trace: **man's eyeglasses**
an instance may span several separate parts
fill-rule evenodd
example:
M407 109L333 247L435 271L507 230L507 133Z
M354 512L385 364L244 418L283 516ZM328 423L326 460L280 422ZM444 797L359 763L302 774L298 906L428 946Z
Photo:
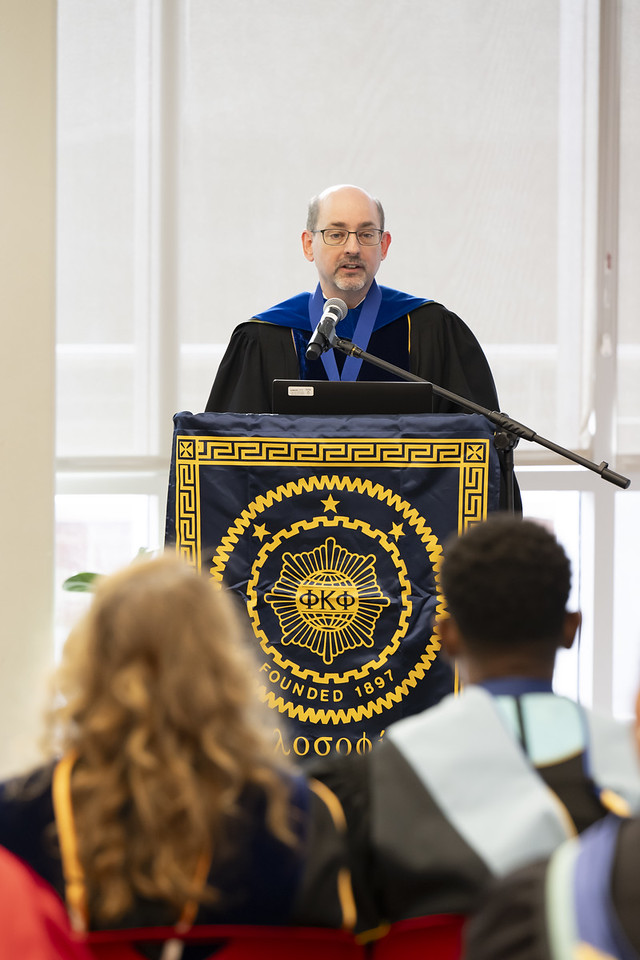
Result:
M315 230L311 233L320 233L325 244L333 246L340 246L346 244L349 235L355 234L360 245L373 246L380 243L383 232L381 229L371 228L365 228L355 231L348 231L344 229L334 228L327 228L322 230Z

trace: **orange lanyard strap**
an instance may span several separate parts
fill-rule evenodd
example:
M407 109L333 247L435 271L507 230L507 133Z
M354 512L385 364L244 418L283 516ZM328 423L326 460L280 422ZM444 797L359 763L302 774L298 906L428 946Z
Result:
M344 866L339 868L337 878L337 891L342 913L342 929L352 930L355 926L357 915L357 910L352 885L351 871ZM317 795L327 808L338 834L346 841L347 821L343 808L338 798L328 786L322 782L310 778L309 783L310 790Z
M185 933L194 923L199 907L198 901L191 899L185 903L176 927L177 932ZM211 856L209 851L204 851L199 855L194 878L197 886L201 889L205 886L211 865Z
M77 758L76 753L72 751L64 756L55 767L53 775L52 790L54 811L60 848L65 886L65 898L73 929L85 932L88 927L88 906L84 871L80 862L71 799L70 781L72 768Z
M65 897L68 911L73 929L80 932L87 932L89 924L89 916L85 874L79 857L76 831L71 798L71 772L78 755L73 750L64 756L54 768L52 787L54 812L59 840L65 884ZM199 908L199 903L194 899L190 899L184 906L175 929L183 934L192 926ZM205 851L199 856L194 879L199 888L204 888L210 868L211 858L209 851Z

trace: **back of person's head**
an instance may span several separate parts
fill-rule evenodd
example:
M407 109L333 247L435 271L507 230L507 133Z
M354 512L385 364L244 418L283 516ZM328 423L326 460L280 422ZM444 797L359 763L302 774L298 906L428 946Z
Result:
M76 744L85 738L98 738L103 755L119 750L121 743L115 736L119 727L123 733L144 721L155 749L166 750L171 739L197 743L202 722L219 716L226 726L238 718L251 702L240 626L229 596L175 557L168 553L158 558L141 560L113 575L99 580L91 607L68 637L58 678L73 715L73 727L66 730ZM93 718L103 713L98 732L94 730ZM108 728L114 737L104 735Z
M279 838L291 841L284 779L276 768L273 747L260 721L254 667L245 643L239 618L230 595L171 554L140 561L99 583L90 610L68 638L54 693L64 701L52 710L48 721L52 747L77 754L72 777L72 795L81 855L102 920L113 920L131 906L134 893L179 904L195 893L193 882L195 864L203 850L222 843L225 820L238 814L238 799L249 786L265 793L268 823Z
M441 572L441 582L448 609L470 649L491 651L538 644L555 650L561 640L571 582L570 563L562 547L551 533L540 524L504 513L496 513L484 522L474 525L463 535L446 544Z

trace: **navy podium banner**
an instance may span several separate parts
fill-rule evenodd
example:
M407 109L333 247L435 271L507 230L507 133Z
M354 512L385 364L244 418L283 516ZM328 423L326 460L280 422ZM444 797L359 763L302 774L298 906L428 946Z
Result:
M329 418L255 414L190 414L176 414L168 497L166 543L215 582L225 584L245 602L258 662L260 694L272 712L276 746L292 756L309 758L370 749L393 721L426 708L454 688L453 671L441 656L434 620L445 608L438 580L443 544L449 534L462 531L498 507L500 472L491 423L480 415L333 416Z

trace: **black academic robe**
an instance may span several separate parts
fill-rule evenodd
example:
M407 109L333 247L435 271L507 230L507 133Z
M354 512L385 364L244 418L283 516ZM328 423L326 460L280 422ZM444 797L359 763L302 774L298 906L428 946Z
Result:
M495 697L475 686L467 686L461 695L391 725L382 742L368 754L319 762L313 771L339 798L346 814L360 930L440 912L470 914L493 879L550 853L575 831L582 831L605 816L615 803L625 803L632 811L640 810L640 769L634 759L634 747L628 726L594 713L551 693L517 694L522 684L516 677L510 683L515 694ZM487 960L494 955L489 951L472 960Z
M301 925L339 927L354 922L345 918L349 910L349 897L345 898L345 855L341 812L335 815L336 800L325 787L316 788L300 776L290 776L292 829L299 839L295 846L289 846L274 836L267 824L264 798L260 789L247 787L240 800L236 817L229 820L225 833L226 853L214 853L208 881L220 894L214 903L200 905L194 924L228 924ZM69 850L69 844L59 843L60 826L54 813L52 781L55 765L40 769L25 779L0 783L0 845L25 862L64 899L66 889L61 850ZM170 925L176 921L175 911L166 904L138 897L131 911L118 925L124 928ZM199 956L198 947L185 949L184 957Z
M492 410L498 409L498 398L492 374L485 356L474 334L461 319L437 302L427 302L373 332L369 341L368 352ZM327 379L321 359L309 362L303 356L312 331L250 319L235 329L216 376L205 411L252 413L272 412L271 384L274 379ZM370 363L363 362L357 379L370 381L398 379ZM462 412L448 400L434 396L434 413Z
M499 402L493 377L485 355L474 334L460 318L439 303L427 301L372 332L366 351L490 410L499 410ZM301 327L304 319L293 326L254 319L236 326L220 365L205 408L206 412L272 413L272 382L276 379L326 380L327 376L321 359L306 361L305 352L312 330ZM363 381L399 379L370 363L363 362L357 379ZM433 413L461 413L459 405L434 393ZM507 487L508 472L503 452L499 451L502 477L500 507L505 510L508 502ZM520 490L514 480L514 506L517 513L522 513ZM336 351L339 366L345 357Z

